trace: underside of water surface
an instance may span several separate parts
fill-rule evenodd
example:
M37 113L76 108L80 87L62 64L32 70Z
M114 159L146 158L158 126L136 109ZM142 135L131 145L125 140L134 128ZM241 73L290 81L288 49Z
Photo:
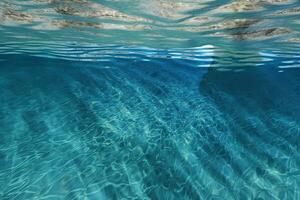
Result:
M171 200L225 199L250 200L300 200L300 69L299 18L300 6L297 1L280 0L228 1L182 1L160 0L147 1L141 0L127 1L57 0L33 0L29 1L12 0L0 2L0 200L25 200L30 199L59 200L154 199Z

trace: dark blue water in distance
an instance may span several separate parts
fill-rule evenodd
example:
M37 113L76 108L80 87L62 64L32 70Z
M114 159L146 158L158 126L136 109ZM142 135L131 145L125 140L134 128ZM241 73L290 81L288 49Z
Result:
M174 1L170 0L98 1L80 0L74 1L38 0L26 1L13 0L0 2L0 200L157 200L300 200L300 85L299 2L286 0L244 1Z

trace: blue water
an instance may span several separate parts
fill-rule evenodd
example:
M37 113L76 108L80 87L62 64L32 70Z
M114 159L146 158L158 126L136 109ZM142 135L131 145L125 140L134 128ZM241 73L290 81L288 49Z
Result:
M14 0L2 0L0 4L0 200L174 200L300 200L300 2L291 0L241 0L237 1L133 0L114 1L98 0L32 0L28 1Z
M167 51L142 48L126 48L118 46L91 48L71 45L74 51L79 50L93 55L97 53L99 60L91 61L89 55L83 58L71 59L22 53L18 54L7 51L0 56L0 86L1 90L0 125L0 191L1 199L300 199L300 156L299 152L300 142L300 71L296 68L283 68L284 57L277 56L273 53L261 53L261 60L267 60L268 66L262 67L263 61L257 67L229 68L223 69L205 66L214 64L214 50L211 46L181 50L185 56L177 50ZM266 57L272 55L274 59L270 61ZM292 62L299 62L297 55ZM232 64L238 58L232 58Z

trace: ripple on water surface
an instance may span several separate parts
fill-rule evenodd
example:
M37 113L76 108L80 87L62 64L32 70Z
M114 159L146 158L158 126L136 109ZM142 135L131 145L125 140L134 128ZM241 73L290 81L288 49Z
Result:
M291 0L189 1L157 0L127 0L121 1L71 0L2 0L0 4L0 199L56 199L243 199L276 199L281 200L300 199L300 99L299 2Z
M0 18L1 32L0 41L27 40L35 41L39 40L56 41L79 41L92 43L117 44L134 44L143 46L162 47L183 47L198 46L209 43L228 45L233 41L251 41L258 46L262 46L262 42L280 46L283 43L299 43L299 22L300 2L292 0L256 0L250 1L246 0L234 1L190 1L156 0L148 1L144 0L104 1L78 0L74 1L64 0L33 0L29 1L13 0L0 2Z

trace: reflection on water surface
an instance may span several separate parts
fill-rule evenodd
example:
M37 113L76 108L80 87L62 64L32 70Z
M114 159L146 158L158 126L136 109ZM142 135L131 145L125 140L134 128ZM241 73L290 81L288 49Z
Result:
M169 46L185 47L191 45L195 46L203 44L204 38L211 41L217 41L221 44L232 40L264 40L276 38L278 43L290 41L296 43L299 39L299 11L300 5L297 1L287 0L221 1L183 1L161 0L146 1L142 0L128 1L100 1L82 0L72 1L42 0L22 1L14 0L12 1L1 1L0 6L0 18L4 29L2 37L19 39L25 37L38 40L45 37L60 41L77 41L99 43L108 42L113 44L118 43L141 44L145 46ZM12 27L18 27L21 31L14 32Z
M299 2L290 0L216 1L126 0L122 1L70 0L34 0L28 1L6 0L0 2L0 199L6 200L15 199L90 199L215 199L300 200L300 99Z

